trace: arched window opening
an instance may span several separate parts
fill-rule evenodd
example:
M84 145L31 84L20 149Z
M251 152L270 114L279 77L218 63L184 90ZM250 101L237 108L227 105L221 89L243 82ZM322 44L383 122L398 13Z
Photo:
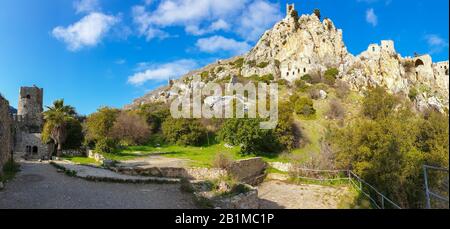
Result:
M38 152L38 147L37 146L33 146L32 151L33 154L37 154Z
M415 67L419 67L418 66L424 65L424 63L421 59L417 59L415 62Z

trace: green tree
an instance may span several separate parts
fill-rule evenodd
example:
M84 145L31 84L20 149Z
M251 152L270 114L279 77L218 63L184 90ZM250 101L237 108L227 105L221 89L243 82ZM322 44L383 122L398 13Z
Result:
M76 114L75 109L71 106L65 105L63 99L53 101L53 105L47 108L48 110L44 112L44 116L45 122L43 130L43 140L47 144L51 138L55 144L57 149L57 157L61 156L61 151L66 140L68 135L68 128L69 123L74 121Z
M198 120L192 119L176 119L169 117L163 122L162 127L162 131L166 141L173 144L182 145L189 145L198 146L204 143L204 141L206 138L206 129L202 126Z
M152 132L157 132L161 130L161 126L165 119L170 116L170 110L167 104L161 103L149 103L151 104L146 104L142 105L137 109L137 113L145 119L148 125L150 125Z
M85 133L86 133L85 139L91 145L97 142L98 140L110 137L110 132L121 110L106 107L102 107L96 112L88 116L84 124Z
M264 121L261 119L250 118L246 118L240 119L235 118L226 120L219 132L218 138L221 140L234 145L241 146L241 154L262 153L269 153L276 152L279 148L279 143L277 142L272 130L260 129L260 122Z
M393 95L387 93L385 89L381 87L377 87L370 90L364 99L363 104L363 115L369 118L374 119L381 119L386 117L391 114L394 110L400 103L399 99Z

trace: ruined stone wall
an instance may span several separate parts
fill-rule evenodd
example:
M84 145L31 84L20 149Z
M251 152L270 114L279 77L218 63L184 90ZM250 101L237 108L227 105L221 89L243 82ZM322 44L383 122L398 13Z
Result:
M15 152L17 152L25 156L30 159L43 159L43 158L48 156L49 150L47 146L48 145L43 144L41 138L41 134L39 133L30 133L23 131L17 131L16 134L16 141Z
M3 165L10 159L11 155L13 141L12 128L12 124L13 124L10 112L9 102L0 95L0 174L2 173L3 169Z

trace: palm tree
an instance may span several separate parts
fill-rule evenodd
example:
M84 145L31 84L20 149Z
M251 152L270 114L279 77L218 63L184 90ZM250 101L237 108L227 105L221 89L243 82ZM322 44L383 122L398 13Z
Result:
M62 146L66 140L67 136L67 123L75 119L76 113L75 109L71 106L67 105L64 105L64 99L53 101L53 105L50 107L46 106L48 110L44 112L45 125L44 128L44 136L49 136L46 138L49 138L54 141L54 142L57 147L57 156L59 157L61 153Z

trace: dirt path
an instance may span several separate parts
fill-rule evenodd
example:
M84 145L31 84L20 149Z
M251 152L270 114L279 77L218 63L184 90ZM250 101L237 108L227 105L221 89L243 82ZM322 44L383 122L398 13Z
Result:
M349 191L349 187L335 187L316 185L309 184L299 185L290 184L279 181L269 181L261 184L258 188L258 195L261 200L260 207L264 209L277 209L281 208L290 209L338 209L343 196L348 195Z
M22 171L17 174L15 179L8 183L5 190L0 191L0 209L7 208L27 208L50 209L56 209L65 208L74 209L125 208L144 208L157 209L196 208L190 195L182 193L179 189L179 185L175 184L125 184L87 181L82 179L70 177L62 173L57 173L56 169L50 165L45 163L38 163L24 162L20 164Z

